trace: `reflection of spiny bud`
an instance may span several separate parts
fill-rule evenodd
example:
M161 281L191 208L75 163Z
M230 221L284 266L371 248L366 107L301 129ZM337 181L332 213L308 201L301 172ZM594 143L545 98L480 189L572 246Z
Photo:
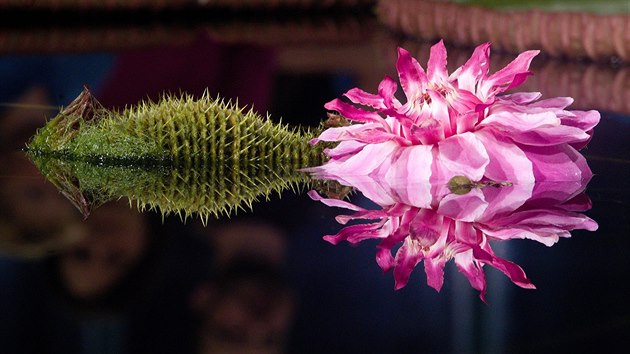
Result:
M447 185L450 191L455 194L459 195L463 195L468 193L474 188L495 187L495 188L512 186L512 182L504 181L499 182L495 181L491 181L475 182L464 176L454 176L448 183Z
M471 191L474 185L471 180L464 176L455 176L450 179L447 185L449 190L453 193L458 195L462 195L466 194Z
M260 116L252 111L245 112L234 104L210 98L207 94L195 101L191 96L177 97L166 96L159 102L144 102L120 112L105 110L86 89L75 102L62 111L33 137L28 148L32 156L60 159L73 166L50 169L47 177L74 199L84 198L96 205L96 199L105 200L117 197L126 197L137 200L140 207L159 208L162 212L184 215L199 213L204 219L211 215L230 211L252 203L259 196L268 197L271 193L287 188L294 188L296 184L307 181L307 175L299 173L299 169L321 164L323 155L320 147L312 147L307 141L316 134L305 130L293 129ZM85 118L82 112L93 112L85 105L95 105L94 113ZM36 163L40 166L64 166L66 165ZM91 208L81 208L85 215ZM88 185L90 197L85 198ZM78 110L74 103L82 105Z

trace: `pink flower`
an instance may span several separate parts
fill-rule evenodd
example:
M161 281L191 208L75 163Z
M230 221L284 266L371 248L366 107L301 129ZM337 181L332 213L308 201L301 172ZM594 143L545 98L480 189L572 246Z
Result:
M346 185L357 187L369 198L382 205L389 205L395 202L384 193L380 184L364 185L365 176L371 176L390 185L429 184L444 186L453 176L464 176L474 182L491 181L533 186L545 166L556 172L553 178L574 181L589 180L592 174L582 157L576 152L590 140L593 127L598 123L600 117L597 111L569 111L564 109L573 101L569 98L540 99L540 93L519 93L497 96L505 91L522 83L530 73L527 68L538 51L526 51L497 73L489 75L489 44L480 45L465 64L449 75L446 70L446 50L441 40L432 47L427 72L401 47L397 64L401 86L408 100L403 104L394 97L398 84L387 76L379 86L377 94L371 94L357 88L349 90L345 95L352 103L336 99L326 104L326 108L337 112L355 124L344 127L329 128L313 141L340 142L335 148L326 150L329 160L323 166L307 169L315 178L334 179ZM437 207L444 196L450 192L446 188L438 188L415 196L400 190L400 201L419 207ZM550 154L557 156L558 160L550 160ZM568 157L579 159L571 161Z
M468 61L449 75L446 68L446 50L441 40L431 48L427 71L404 49L399 48L397 66L400 84L407 101L401 102L394 96L399 87L393 79L384 77L375 95L354 87L345 94L346 100L336 99L326 104L326 108L337 112L353 124L326 129L311 143L336 142L336 146L325 150L328 160L324 165L307 169L315 178L334 180L344 185L353 187L383 208L378 211L367 211L343 202L311 196L328 204L357 210L357 214L339 219L381 219L377 223L349 226L326 240L336 243L342 240L357 242L366 238L383 238L377 259L383 269L394 268L397 288L406 284L410 270L424 258L429 284L439 290L444 262L452 258L482 295L485 288L481 264L489 264L500 269L521 287L533 287L519 267L494 256L487 240L530 238L550 246L576 228L594 229L598 224L573 210L559 206L580 196L592 175L584 157L577 151L587 144L600 117L597 111L571 111L566 109L573 99L564 97L544 99L536 92L503 94L507 90L519 85L530 75L529 64L539 51L526 51L497 73L489 74L489 43L478 46ZM385 256L396 243L404 243L394 258Z

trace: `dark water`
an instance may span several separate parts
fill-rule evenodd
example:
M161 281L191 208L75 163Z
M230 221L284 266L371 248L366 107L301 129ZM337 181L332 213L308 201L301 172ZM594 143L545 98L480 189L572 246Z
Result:
M19 149L52 112L30 108L1 107L0 240L4 256L0 260L0 353L195 353L204 341L214 345L213 352L260 353L282 349L290 353L445 353L585 352L629 346L630 316L630 142L629 67L604 64L572 63L540 58L533 63L534 75L523 88L550 96L575 96L574 109L599 109L603 117L589 146L583 151L595 175L587 190L594 206L587 214L600 224L598 232L577 231L550 248L532 241L512 241L496 246L497 253L521 265L538 290L520 289L494 269L488 269L487 306L453 265L447 266L445 284L440 294L428 287L422 270L415 270L408 286L395 292L392 274L383 274L374 260L375 243L332 246L320 238L339 229L333 218L338 212L293 193L254 205L253 211L211 221L205 228L195 219L182 223L176 215L163 219L155 212L139 213L124 200L98 208L85 222L68 201L41 177ZM395 46L402 44L426 60L428 45L399 41L370 22L352 20L335 24L236 25L137 29L87 31L84 47L56 44L48 31L35 32L31 46L8 46L0 56L0 102L61 106L70 102L86 84L106 107L125 107L147 97L157 100L163 92L201 94L205 89L292 124L315 125L326 117L323 105L355 85L373 93L385 73L394 76ZM471 48L449 49L449 64L459 64L471 53ZM495 55L495 68L505 65L513 56Z

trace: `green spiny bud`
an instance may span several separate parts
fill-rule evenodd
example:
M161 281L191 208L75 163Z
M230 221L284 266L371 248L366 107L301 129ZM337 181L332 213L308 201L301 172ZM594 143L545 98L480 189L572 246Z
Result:
M315 133L274 123L268 118L263 118L251 110L247 112L231 103L211 98L206 94L198 101L189 96L179 97L166 96L159 102L144 102L119 112L103 109L86 88L75 101L63 110L34 136L28 147L29 154L45 176L53 183L87 216L91 208L113 198L126 197L137 202L140 209L158 209L164 214L178 214L184 218L196 213L206 220L211 215L215 216L251 205L257 198L307 183L310 178L297 170L323 163L321 148L312 147L308 141Z

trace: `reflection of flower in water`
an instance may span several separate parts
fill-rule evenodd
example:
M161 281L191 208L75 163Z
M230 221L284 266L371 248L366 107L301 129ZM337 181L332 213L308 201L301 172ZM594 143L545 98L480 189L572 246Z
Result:
M327 129L314 141L339 142L336 147L325 151L329 159L323 166L307 169L315 178L330 179L355 188L384 209L377 211L368 211L344 202L312 196L328 204L357 210L357 214L338 219L343 223L352 219L380 219L377 223L345 227L338 235L326 238L334 244L344 239L354 243L367 238L383 238L377 258L379 265L386 270L393 268L398 288L405 285L414 266L424 258L429 284L438 290L441 286L444 262L452 258L483 296L485 285L481 264L489 264L501 270L520 286L533 287L519 267L494 255L487 241L491 239L529 238L550 245L576 228L595 229L597 223L575 212L582 210L581 193L592 174L583 156L576 152L590 140L592 129L599 121L599 112L569 111L564 109L573 101L569 98L540 99L540 93L520 93L498 96L503 92L522 83L530 73L527 68L537 51L524 52L504 68L489 76L489 43L478 46L468 61L449 76L446 70L446 49L441 41L432 47L427 72L403 49L399 49L397 67L401 85L407 100L404 104L394 97L398 84L387 76L379 86L377 95L355 88L344 94L352 103L336 99L327 104L326 108L336 111L355 124ZM391 249L400 242L404 243L392 258Z
M380 267L385 271L393 270L397 289L406 286L412 269L423 260L428 284L439 291L442 285L445 263L452 259L474 288L480 291L480 297L484 299L486 285L482 265L487 264L501 270L516 284L525 288L535 288L518 265L495 256L488 241L524 238L534 239L548 245L555 243L559 237L570 237L569 231L577 229L597 230L597 223L578 212L590 208L589 200L582 194L554 205L542 207L539 202L549 202L551 195L543 194L526 201L517 210L484 215L479 221L463 221L432 209L415 207L404 203L397 203L385 206L380 210L367 210L351 203L335 199L324 199L312 190L308 195L328 205L345 208L356 211L353 215L341 215L336 218L341 225L353 220L373 220L369 223L346 226L336 235L324 236L327 241L336 244L344 240L354 244L366 239L380 239L376 259ZM503 202L504 196L493 192L494 196L489 205ZM397 248L395 255L391 253ZM515 188L511 186L504 190Z

